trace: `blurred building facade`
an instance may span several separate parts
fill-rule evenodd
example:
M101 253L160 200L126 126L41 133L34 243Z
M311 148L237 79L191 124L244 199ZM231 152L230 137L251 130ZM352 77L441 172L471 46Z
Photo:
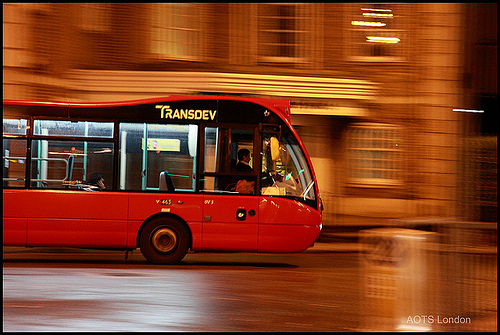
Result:
M371 4L351 3L202 3L155 3L135 4L113 3L78 3L36 4L4 3L3 82L3 99L19 99L90 102L128 100L177 94L221 94L290 99L292 106L292 122L308 148L318 179L326 215L334 219L324 224L335 224L363 218L387 219L420 216L456 216L473 221L496 221L497 193L496 119L497 67L496 4L438 3ZM457 110L481 110L485 113L462 112Z

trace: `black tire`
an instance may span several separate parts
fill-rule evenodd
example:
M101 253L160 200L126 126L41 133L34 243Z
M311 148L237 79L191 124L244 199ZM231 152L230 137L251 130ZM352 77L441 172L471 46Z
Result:
M156 218L148 222L144 227L141 232L139 240L139 245L142 253L149 262L156 264L175 264L179 262L184 258L188 251L190 246L190 237L188 229L186 225L172 218Z

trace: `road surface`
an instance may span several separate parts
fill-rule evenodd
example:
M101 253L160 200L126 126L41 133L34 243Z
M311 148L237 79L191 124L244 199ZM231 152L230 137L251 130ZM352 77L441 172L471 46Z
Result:
M3 331L357 331L360 327L359 257L354 253L253 254L241 253L203 254L188 254L181 264L173 266L161 266L148 264L139 252L133 252L125 262L124 253L105 251L83 251L75 249L4 249L3 280Z

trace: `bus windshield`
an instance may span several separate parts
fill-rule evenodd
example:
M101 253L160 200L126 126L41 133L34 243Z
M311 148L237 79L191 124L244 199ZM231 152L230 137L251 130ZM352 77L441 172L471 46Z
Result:
M271 152L271 138L277 135L270 132L263 134L262 167L262 181L261 194L291 197L304 202L314 202L316 199L314 181L303 152L299 144L293 135L289 132L285 133L279 140L279 156L273 160Z

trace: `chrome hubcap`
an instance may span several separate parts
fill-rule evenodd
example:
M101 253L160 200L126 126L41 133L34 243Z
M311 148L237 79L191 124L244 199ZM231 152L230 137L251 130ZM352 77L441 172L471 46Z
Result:
M151 238L152 246L158 251L162 253L167 253L175 249L177 242L177 236L175 232L171 229L166 227L161 227L154 231Z

